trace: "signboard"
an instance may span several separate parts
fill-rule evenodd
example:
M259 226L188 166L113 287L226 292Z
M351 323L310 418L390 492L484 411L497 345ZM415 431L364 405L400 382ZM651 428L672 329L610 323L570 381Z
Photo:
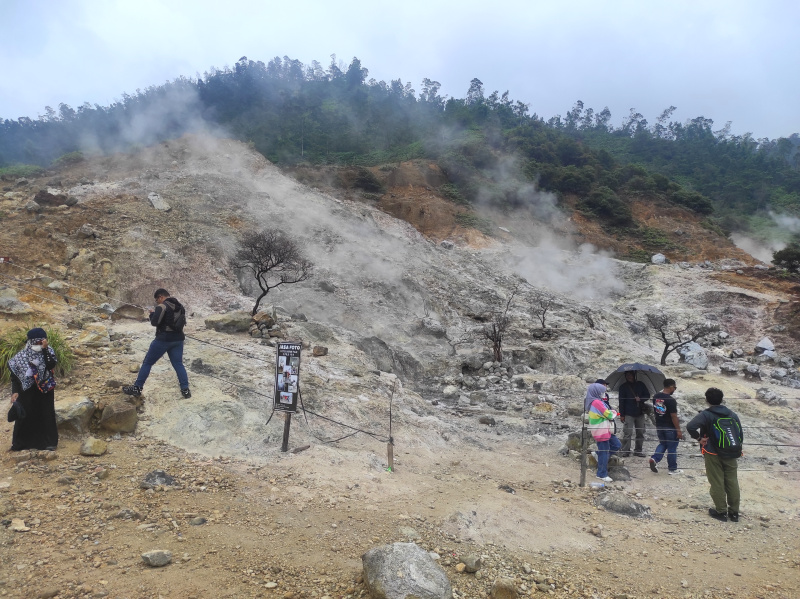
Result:
M297 342L279 342L277 346L276 359L274 410L295 413L297 410L299 383L299 375L301 344Z

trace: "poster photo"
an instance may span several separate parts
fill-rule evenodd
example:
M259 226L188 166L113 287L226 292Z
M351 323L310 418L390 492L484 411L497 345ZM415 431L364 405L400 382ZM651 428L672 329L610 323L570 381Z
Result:
M296 412L299 396L299 379L301 344L297 342L279 342L276 349L274 409L286 412Z

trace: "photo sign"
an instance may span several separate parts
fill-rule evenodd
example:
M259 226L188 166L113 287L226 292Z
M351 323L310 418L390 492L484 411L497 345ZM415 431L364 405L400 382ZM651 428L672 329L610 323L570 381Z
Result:
M300 342L279 342L277 346L274 405L275 410L293 412L297 411L301 346Z

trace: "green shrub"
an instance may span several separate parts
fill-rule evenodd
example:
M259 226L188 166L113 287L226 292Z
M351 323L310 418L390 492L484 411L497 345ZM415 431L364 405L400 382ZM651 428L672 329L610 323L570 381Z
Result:
M470 212L456 214L455 219L457 223L464 227L473 228L489 236L493 235L493 223L488 219L483 218Z
M582 212L599 217L613 225L625 225L632 222L632 213L629 205L619 198L615 192L608 187L602 186L593 191L579 202L578 207Z
M27 341L27 331L35 327L32 323L24 327L13 329L0 338L0 371L2 371L0 382L6 384L10 382L10 371L8 367L8 361L22 349ZM63 335L59 330L49 326L44 326L48 339L49 346L54 349L58 362L55 371L57 376L67 375L74 367L74 356Z
M44 169L40 166L27 164L17 164L0 168L0 176L4 176L8 178L13 178L30 177L39 175Z
M796 242L793 242L781 250L774 252L773 257L773 262L776 266L780 266L792 270L796 270L800 268L800 243Z
M469 205L469 201L463 196L455 185L451 183L447 183L439 187L439 192L448 199L452 201L457 204L464 205Z
M74 151L62 155L54 160L53 163L54 166L64 166L78 163L83 162L85 158L82 152L78 151Z
M685 206L698 213L707 215L713 213L714 209L709 199L697 192L684 189L680 189L670 194L669 199L673 202Z
M372 172L365 168L358 168L353 182L353 186L368 192L378 192L382 193L385 191L382 184Z

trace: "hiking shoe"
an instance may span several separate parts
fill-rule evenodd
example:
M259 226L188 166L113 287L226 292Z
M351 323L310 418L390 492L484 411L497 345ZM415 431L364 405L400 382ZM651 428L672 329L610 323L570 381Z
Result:
M728 519L733 522L738 522L739 520L739 516L738 512L728 511Z
M709 508L708 512L711 517L722 522L728 522L728 517L726 513L721 513L717 511L717 510L713 508Z
M653 458L649 458L649 466L651 470L655 473L658 473L658 468L657 463Z
M683 474L683 470L677 469L675 470L671 470L667 473L670 475L676 475Z
M181 392L184 398L191 398L191 393L189 388L184 388L186 389L182 389Z
M606 482L613 482L613 480L610 476L602 477L597 476L598 479L603 481Z
M134 396L141 396L142 389L134 384L129 386L122 386L122 390L124 394Z

